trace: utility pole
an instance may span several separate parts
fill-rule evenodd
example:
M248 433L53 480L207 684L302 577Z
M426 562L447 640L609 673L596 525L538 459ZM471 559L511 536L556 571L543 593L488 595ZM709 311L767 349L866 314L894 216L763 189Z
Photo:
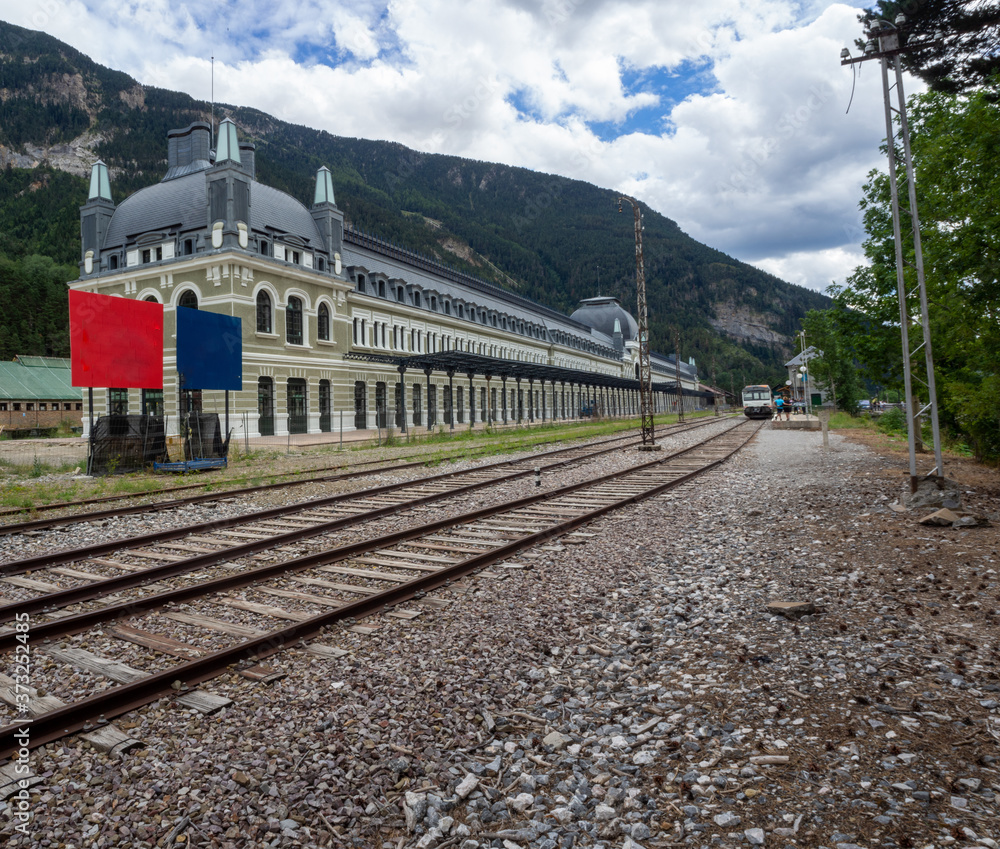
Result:
M681 380L680 365L679 361L680 341L679 332L675 330L675 376L677 384L678 400L678 423L684 422L683 390Z
M627 202L632 206L634 213L637 295L637 310L639 357L639 373L642 450L658 450L659 446L655 445L653 402L652 396L648 322L642 242L642 216L638 201L630 197L622 195L618 197L618 212L622 213L622 203Z
M934 446L935 467L922 476L926 479L940 479L944 476L930 329L914 175L900 59L902 53L936 45L938 40L904 45L906 15L900 13L894 23L880 20L873 23L862 57L852 58L847 47L841 51L842 65L851 65L874 59L880 60L884 100L889 179L890 183L904 375L905 409L907 414L910 481L911 492L917 492L919 479L916 461L921 415L930 411ZM912 235L917 285L912 291L907 290L902 237L901 211L908 216ZM921 407L914 401L912 357L923 349L927 379L923 382L929 395L927 404ZM908 194L908 207L901 210L896 159L896 139L901 143ZM909 334L911 322L922 328L922 343L911 353ZM919 305L912 315L908 313L907 299L915 295ZM897 135L893 127L893 115L898 116L900 129ZM892 104L892 91L896 93L897 107ZM894 83L890 83L890 69L894 75Z

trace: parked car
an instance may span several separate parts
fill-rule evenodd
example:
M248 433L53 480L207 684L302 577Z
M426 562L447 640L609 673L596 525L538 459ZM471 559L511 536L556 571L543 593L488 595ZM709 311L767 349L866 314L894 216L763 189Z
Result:
M857 402L857 406L859 413L863 414L871 412L871 404L870 400L866 399L862 399Z

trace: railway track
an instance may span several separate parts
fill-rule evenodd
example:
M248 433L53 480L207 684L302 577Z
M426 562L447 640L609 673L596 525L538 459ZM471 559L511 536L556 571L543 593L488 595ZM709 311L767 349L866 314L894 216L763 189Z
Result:
M178 498L173 498L85 512L75 512L64 515L0 524L0 537L31 533L81 523L123 518L234 499L241 496L287 490L310 484L326 484L352 481L376 473L380 474L403 472L426 467L431 462L451 462L475 459L491 449L460 451L444 456L412 455L395 458L406 462L384 461L369 461L308 470L289 475L321 473L314 476L221 490ZM41 505L33 512L46 512L140 498L202 488L202 483L144 493L120 495L58 504ZM658 438L704 426L718 420L704 418L690 424L681 423L662 427L657 431ZM598 440L589 440L586 444L619 444L634 441L634 433L629 433ZM536 455L540 457L573 449L555 449ZM0 518L25 511L13 509L0 514Z
M107 584L95 598L105 595L103 604L80 611L65 610L66 598L54 593L0 608L0 614L14 626L0 635L0 649L30 658L25 646L55 662L98 676L106 689L68 704L19 686L17 681L0 675L0 700L30 719L31 747L83 730L97 746L120 749L135 744L106 720L171 693L192 708L209 712L225 703L192 688L236 665L245 677L263 681L275 673L260 662L281 649L296 646L323 656L336 656L339 650L310 642L338 623L351 625L377 611L396 607L396 615L415 616L415 611L397 610L402 602L428 603L426 593L568 533L608 512L657 494L717 466L746 443L758 428L743 422L694 445L599 477L586 478L551 491L545 491L293 557L216 574L192 573L192 582L127 598L109 599ZM17 723L0 731L0 758L11 757L21 744L15 738ZM152 669L137 669L122 662L138 654L138 646L156 653ZM288 548L282 536L253 542ZM508 470L507 475L532 474L537 457L527 461L533 468ZM106 650L98 655L83 647L101 643ZM197 613L187 612L185 604L198 600ZM401 508L383 503L374 512ZM452 486L449 482L432 478L431 485Z
M426 504L469 496L474 492L534 474L591 460L636 441L629 435L457 471L318 498L193 525L181 526L125 538L118 537L74 548L67 548L12 560L0 564L0 585L11 598L0 597L0 624L18 612L32 614L91 600L114 592L254 556L280 545L292 545L338 532ZM72 520L67 517L45 521L49 527L108 518L101 512ZM706 420L680 428L674 426L662 435L681 433L711 424L714 420ZM35 522L20 525L22 532L39 533ZM142 505L127 515L139 515L148 509ZM115 511L115 519L127 514Z
M456 451L443 455L425 451L384 459L346 463L268 475L270 482L251 486L235 487L179 498L169 497L181 492L204 489L205 483L186 484L141 492L128 493L24 507L0 508L0 536L43 530L80 521L90 521L171 509L273 490L279 490L319 483L329 483L375 472L394 472L424 467L430 462L471 460L493 451L491 446ZM25 513L36 514L70 510L62 516L15 522L4 521ZM125 507L86 512L71 512L80 508L130 501ZM683 423L661 427L658 431L661 435L688 429ZM552 442L578 440L578 436L568 436ZM631 439L630 434L610 438L617 441ZM551 443L543 442L533 446L540 447Z

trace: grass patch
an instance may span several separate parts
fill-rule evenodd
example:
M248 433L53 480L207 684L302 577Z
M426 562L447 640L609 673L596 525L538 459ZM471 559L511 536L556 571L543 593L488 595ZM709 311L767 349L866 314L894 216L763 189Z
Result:
M863 416L856 416L840 411L831 415L829 422L829 428L834 430L851 429L863 429L874 430L873 420L869 417Z

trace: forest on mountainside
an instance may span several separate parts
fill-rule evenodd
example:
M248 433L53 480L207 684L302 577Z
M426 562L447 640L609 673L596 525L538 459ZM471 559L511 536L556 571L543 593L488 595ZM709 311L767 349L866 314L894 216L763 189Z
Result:
M345 138L278 120L257 110L216 104L216 118L228 115L236 121L243 139L255 142L257 178L310 204L316 170L324 164L331 169L338 203L351 225L569 314L581 299L601 294L618 297L627 310L636 312L634 222L629 206L619 215L614 192L580 181L503 165L412 151L396 143ZM161 179L166 169L166 132L209 117L210 105L179 93L140 85L126 75L103 67L50 36L0 23L0 116L0 143L14 154L35 146L83 142L110 167L115 201ZM826 296L787 283L689 238L671 219L644 208L644 252L652 349L670 354L679 333L682 358L695 358L707 380L715 373L719 385L783 378L782 362L793 352L792 338L807 310L829 306ZM0 271L33 255L50 257L57 265L79 261L79 206L86 196L86 180L44 165L30 169L10 167L0 173L0 220L10 223L0 235L0 253L10 261ZM722 335L711 323L731 309L753 316L760 326L784 338L772 344ZM8 345L0 340L0 356L8 356ZM0 293L16 285L7 279ZM44 353L21 349L13 353Z

